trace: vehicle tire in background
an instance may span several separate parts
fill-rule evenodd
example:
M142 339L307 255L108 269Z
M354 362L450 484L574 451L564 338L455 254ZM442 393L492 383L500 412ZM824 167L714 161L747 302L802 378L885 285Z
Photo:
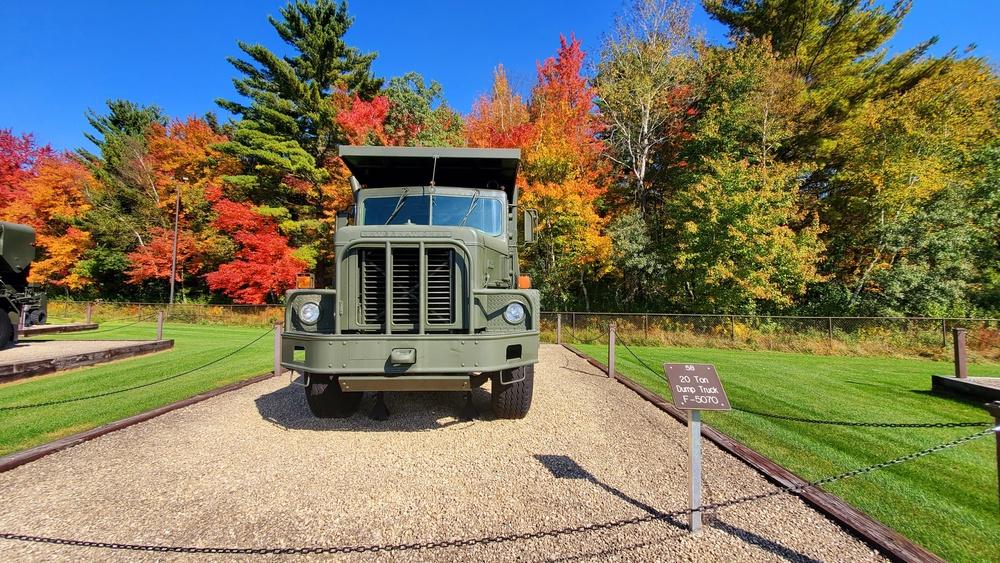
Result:
M491 389L491 409L498 418L509 419L521 419L527 415L532 401L534 365L526 365L506 372L511 375L505 379L514 379L523 374L522 380L507 384L501 382L502 374L498 373L492 376Z
M40 309L32 309L28 315L28 322L29 326L41 325L46 324L47 320L46 312Z
M328 375L306 373L309 382L306 387L306 398L311 411L317 418L348 418L357 411L363 396L363 392L346 392L341 389L338 379Z
M14 327L9 315L6 311L0 310L0 349L5 348L12 339L13 335Z

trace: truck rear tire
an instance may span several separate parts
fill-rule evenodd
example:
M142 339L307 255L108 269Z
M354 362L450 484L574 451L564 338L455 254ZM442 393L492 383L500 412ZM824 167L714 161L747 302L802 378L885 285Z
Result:
M491 409L498 418L509 419L521 419L527 415L532 401L534 365L526 365L515 369L515 376L524 375L522 380L507 384L501 382L501 374L492 375L491 388Z
M13 336L14 327L8 313L0 308L0 349L5 348L11 340Z
M306 387L306 398L311 411L317 418L348 418L357 411L363 396L363 392L346 392L341 389L337 378L329 375L306 373L309 382Z

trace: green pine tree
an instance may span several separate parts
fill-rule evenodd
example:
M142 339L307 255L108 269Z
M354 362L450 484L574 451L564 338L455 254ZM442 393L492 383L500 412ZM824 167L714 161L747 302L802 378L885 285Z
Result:
M336 90L369 100L380 90L383 80L372 76L371 65L378 53L364 54L344 42L343 37L354 21L349 15L346 1L317 0L315 4L299 0L280 9L283 21L269 16L269 20L283 40L297 52L294 56L280 56L260 44L237 43L251 61L232 57L228 59L244 77L233 79L237 92L250 102L217 99L218 105L241 118L235 129L233 142L223 146L224 150L244 160L249 177L241 178L241 184L252 185L277 179L288 173L319 184L328 178L324 166L336 152L336 146L343 140L336 122L337 109L328 99Z
M911 7L913 0L895 0L888 9L869 0L703 0L703 5L711 17L728 26L732 39L767 38L778 58L793 60L796 71L806 83L811 114L806 116L800 134L782 147L781 156L793 160L809 160L819 165L805 186L820 195L828 189L830 175L842 167L844 155L838 151L837 139L848 122L858 117L859 111L870 101L901 94L940 70L946 59L927 59L926 52L938 39L933 37L909 50L888 59L885 44L895 34Z
M330 170L335 164L337 145L347 140L336 121L340 106L334 100L358 95L363 100L373 99L384 81L373 76L371 66L378 53L363 53L345 43L343 37L353 23L346 1L318 0L314 3L298 0L280 9L283 19L268 17L281 39L295 51L293 55L280 56L260 44L237 43L249 59L229 58L242 77L233 79L237 93L248 101L215 100L221 107L240 117L232 134L232 141L219 146L220 150L235 156L243 163L243 174L228 178L233 198L256 203L261 211L278 219L282 230L300 250L298 256L315 266L317 276L324 279L326 262L332 255L329 218L335 196Z

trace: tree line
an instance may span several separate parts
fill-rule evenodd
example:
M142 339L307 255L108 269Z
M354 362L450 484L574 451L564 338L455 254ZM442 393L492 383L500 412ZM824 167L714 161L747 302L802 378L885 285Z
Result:
M576 37L562 37L553 56L538 64L537 80L524 92L513 86L502 67L495 68L493 87L463 116L446 103L441 85L416 73L383 79L371 71L376 54L362 52L342 40L353 21L346 2L296 0L269 21L293 54L280 57L264 46L237 43L235 98L216 102L235 118L221 124L213 112L181 119L127 100L109 100L104 114L88 109L91 149L62 153L35 144L31 135L0 129L0 219L33 225L39 236L39 256L31 275L55 294L87 299L166 301L174 248L177 244L176 283L181 300L249 303L278 302L297 272L309 270L325 281L334 273L332 236L336 214L352 204L346 170L335 153L340 144L521 148L521 202L540 211L539 240L522 251L522 270L532 275L546 309L751 314L982 316L1000 314L998 190L1000 179L1000 82L990 61L968 52L931 56L936 37L894 55L886 47L911 8L912 0L877 3L859 0L702 0L709 15L729 28L726 44L709 43L691 25L692 6L684 0L629 0L590 56Z

